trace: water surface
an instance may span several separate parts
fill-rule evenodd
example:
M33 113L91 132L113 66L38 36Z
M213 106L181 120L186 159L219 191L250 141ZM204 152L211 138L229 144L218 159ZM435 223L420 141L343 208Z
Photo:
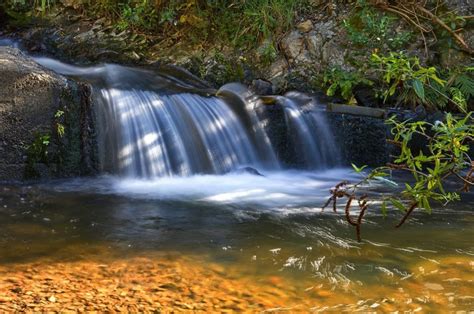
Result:
M248 280L264 293L268 289L278 289L282 294L292 298L288 305L302 304L314 310L376 308L384 309L433 310L439 307L465 310L473 308L474 232L473 194L464 195L462 202L435 209L432 215L417 213L400 229L392 228L401 214L394 211L385 220L376 209L377 196L391 191L385 186L370 186L373 203L362 229L363 242L357 243L352 227L347 225L341 211L336 214L329 210L321 212L321 206L327 198L329 188L343 179L356 179L347 168L321 172L299 172L295 171L265 172L260 176L243 173L162 178L154 180L120 179L112 177L66 180L30 185L1 185L0 190L1 219L0 260L3 265L15 265L40 261L45 258L60 262L88 261L107 256L112 259L146 257L152 260L159 260L156 254L171 254L196 261L193 265L181 266L207 268L216 265L223 267L222 281L231 275L233 280Z

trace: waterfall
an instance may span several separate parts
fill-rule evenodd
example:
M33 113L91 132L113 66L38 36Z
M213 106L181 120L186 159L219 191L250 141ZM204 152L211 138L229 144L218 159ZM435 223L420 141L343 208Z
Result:
M314 99L309 102L311 109L307 110L298 105L296 97L303 95L301 94L291 93L279 98L284 107L286 123L288 128L289 136L294 146L297 147L297 163L301 165L305 168L314 169L324 169L333 167L339 165L340 161L340 154L337 147L334 142L334 138L324 114L323 110L315 108Z
M96 111L100 164L104 172L121 175L126 177L149 178L176 176L188 176L196 174L221 174L247 167L271 170L280 169L280 162L286 166L308 169L321 169L337 166L339 162L337 149L325 117L317 110L307 110L308 98L303 94L291 93L284 96L275 96L275 105L283 112L284 122L275 134L269 127L276 123L272 119L264 121L257 111L268 108L259 95L253 95L243 84L229 83L216 92L191 74L177 68L169 68L156 71L108 64L91 67L78 67L47 58L34 58L39 63L61 74L78 77L92 83Z
M204 97L199 95L186 93L167 95L161 95L153 91L131 90L119 90L113 89L101 89L98 93L104 112L102 126L103 134L115 134L115 138L106 145L102 156L106 156L103 163L108 170L128 176L143 177L157 177L179 175L184 176L200 173L225 173L246 166L276 168L278 163L266 165L251 139L252 135L244 126L239 118L224 101L216 97Z

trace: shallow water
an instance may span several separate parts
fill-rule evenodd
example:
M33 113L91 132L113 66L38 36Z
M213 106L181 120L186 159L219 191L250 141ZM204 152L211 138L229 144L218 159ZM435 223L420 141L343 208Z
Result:
M237 285L243 282L252 283L253 294L279 293L288 298L268 297L268 303L258 309L275 307L301 306L305 309L328 310L382 309L433 310L445 309L474 310L474 211L474 198L472 194L464 195L463 202L450 205L446 208L434 210L433 214L417 213L399 230L392 228L400 214L392 211L387 219L381 217L373 205L362 228L363 243L356 242L353 228L349 227L341 213L321 212L320 208L327 198L329 188L343 179L355 179L347 168L322 172L295 172L289 171L264 173L265 177L238 173L219 176L172 177L155 180L126 180L107 177L96 179L78 179L31 185L4 185L0 187L0 260L3 265L17 265L85 262L106 257L111 260L130 260L140 257L159 262L161 254L174 254L180 267L198 275L213 267L221 267L223 271L214 273L217 279ZM370 198L376 202L378 193L387 193L391 189L373 185Z

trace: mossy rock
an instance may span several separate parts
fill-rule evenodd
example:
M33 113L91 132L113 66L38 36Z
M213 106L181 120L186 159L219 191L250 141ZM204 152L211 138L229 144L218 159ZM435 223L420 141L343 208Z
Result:
M18 180L34 178L59 177L93 174L96 168L95 161L95 141L92 108L89 87L84 84L75 82L45 69L17 49L6 47L0 47L0 149L2 156L0 163L0 180ZM60 125L64 128L63 132L58 132ZM46 166L38 167L39 163ZM62 116L57 114L63 112Z

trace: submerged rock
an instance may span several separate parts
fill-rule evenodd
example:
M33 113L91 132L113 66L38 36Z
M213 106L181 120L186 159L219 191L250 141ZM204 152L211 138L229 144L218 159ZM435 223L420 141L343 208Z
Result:
M248 167L243 167L232 171L232 173L243 174L249 174L259 176L263 176L261 177L265 176L262 174L256 169L252 167L246 166Z
M94 173L95 165L95 151L93 121L91 106L89 99L90 91L88 85L77 83L45 69L17 49L8 47L0 47L0 153L2 157L0 161L0 180L18 180L28 178L61 177Z

